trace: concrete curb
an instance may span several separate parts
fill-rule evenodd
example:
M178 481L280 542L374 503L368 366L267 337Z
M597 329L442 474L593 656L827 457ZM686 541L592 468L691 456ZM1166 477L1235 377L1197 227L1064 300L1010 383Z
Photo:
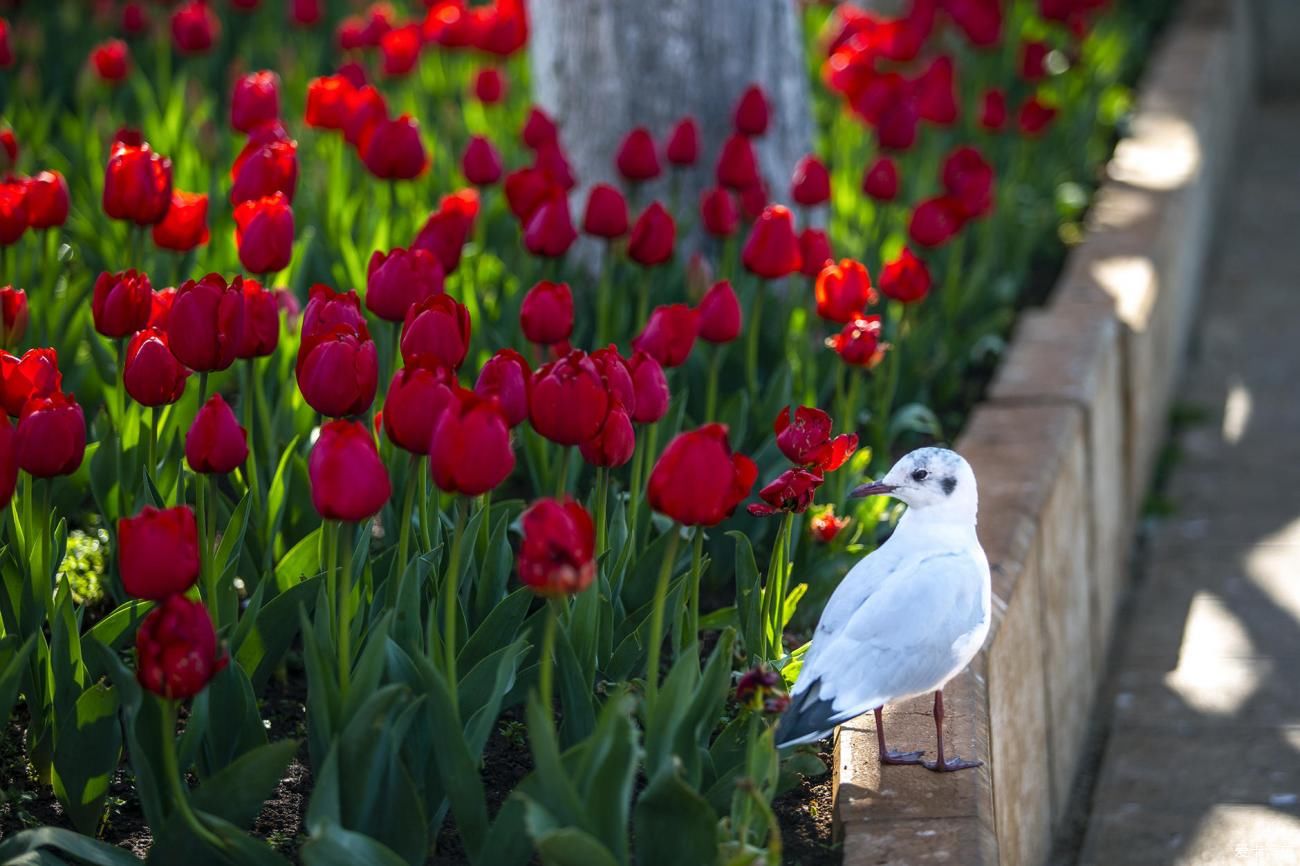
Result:
M956 753L985 760L983 768L942 777L911 767L878 767L871 715L841 727L836 738L835 819L847 866L936 862L1036 866L1045 862L1069 796L1102 670L1134 526L1165 435L1166 415L1191 328L1239 120L1253 99L1249 24L1244 0L1187 0L1163 38L1142 82L1131 136L1118 144L1091 213L1087 237L1071 254L1048 307L1025 314L986 401L977 407L956 446L974 466L981 488L980 535L993 567L994 623L982 656L945 691L946 737ZM888 731L895 748L934 747L929 697L887 709Z

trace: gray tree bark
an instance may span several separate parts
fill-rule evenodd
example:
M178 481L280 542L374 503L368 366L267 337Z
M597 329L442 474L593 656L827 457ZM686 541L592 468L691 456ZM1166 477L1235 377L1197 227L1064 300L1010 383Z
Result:
M681 180L682 207L696 208L700 190L712 185L719 146L732 129L732 109L745 88L755 82L765 89L772 109L768 133L756 142L756 152L773 201L786 201L794 163L812 148L812 129L803 32L796 0L529 0L531 73L536 101L559 124L562 140L579 180L574 220L580 219L586 189L596 182L617 182L615 155L623 136L637 125L647 127L661 147L675 122L689 113L700 124L700 162ZM649 193L665 197L662 179Z

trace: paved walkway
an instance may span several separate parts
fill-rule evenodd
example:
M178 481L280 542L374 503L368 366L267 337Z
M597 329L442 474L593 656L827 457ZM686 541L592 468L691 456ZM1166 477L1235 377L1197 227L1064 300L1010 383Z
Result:
M1111 724L1079 866L1177 865L1264 866L1300 864L1300 170L1300 109L1299 105L1263 105L1242 135L1241 162L1213 253L1194 356L1180 393L1181 406L1205 413L1178 440L1181 453L1166 493L1176 510L1155 529L1112 677Z

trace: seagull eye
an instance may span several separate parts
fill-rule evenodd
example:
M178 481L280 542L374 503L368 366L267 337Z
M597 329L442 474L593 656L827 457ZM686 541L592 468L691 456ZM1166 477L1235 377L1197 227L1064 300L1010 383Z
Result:
M928 474L927 470L923 469L916 469L911 475L912 479L917 482L921 482L925 480Z

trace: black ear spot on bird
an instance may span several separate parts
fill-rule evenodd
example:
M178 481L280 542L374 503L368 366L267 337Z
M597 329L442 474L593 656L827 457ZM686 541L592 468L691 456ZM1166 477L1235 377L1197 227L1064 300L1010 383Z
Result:
M941 480L941 485L945 495L951 495L957 485L957 479L953 476L947 476Z

